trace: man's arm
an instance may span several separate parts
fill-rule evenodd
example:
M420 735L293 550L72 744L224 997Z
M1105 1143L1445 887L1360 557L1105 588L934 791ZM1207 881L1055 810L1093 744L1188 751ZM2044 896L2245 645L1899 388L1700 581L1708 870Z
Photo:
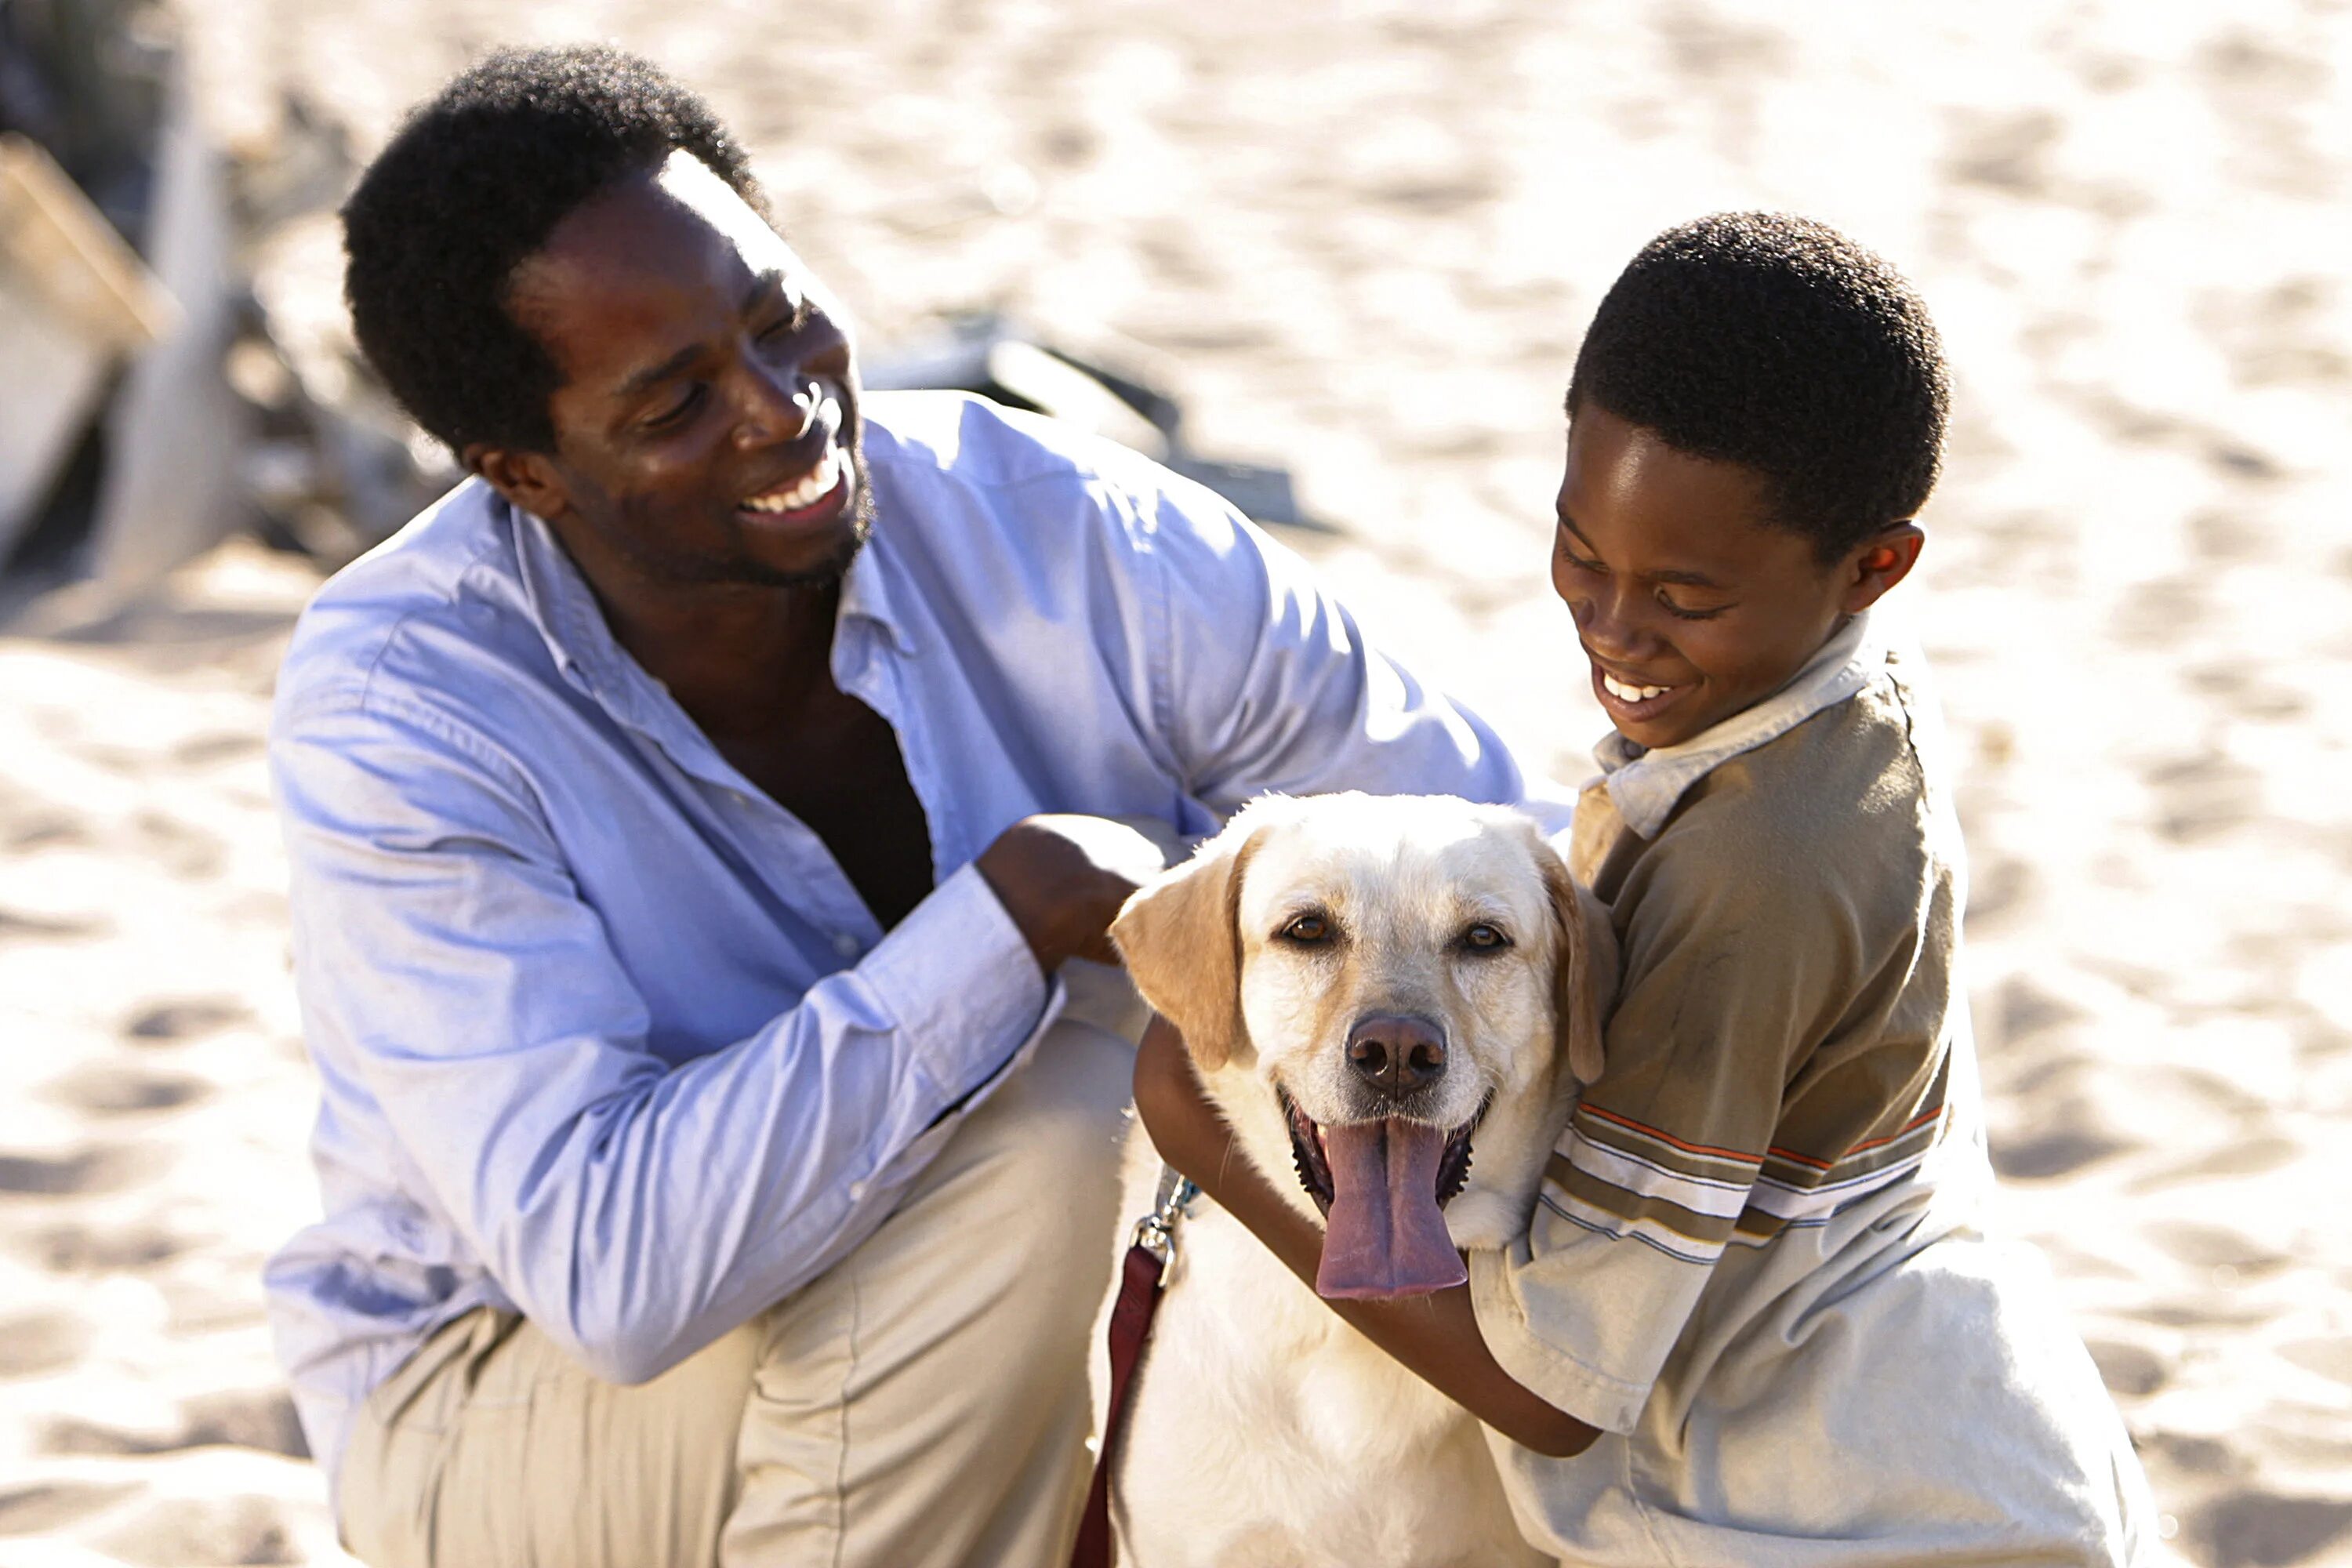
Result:
M1528 1448L1558 1458L1580 1455L1596 1438L1597 1429L1551 1405L1509 1376L1490 1355L1478 1329L1466 1286L1395 1301L1342 1300L1325 1303L1389 1354L1495 1429ZM1230 1142L1230 1131L1202 1093L1181 1038L1166 1019L1153 1019L1138 1056L1135 1082L1138 1111L1163 1159L1197 1183L1207 1195L1241 1221L1303 1281L1312 1286L1320 1261L1321 1232L1282 1198Z
M1152 711L1160 717L1173 767L1188 792L1222 817L1265 793L1451 794L1486 803L1524 805L1553 828L1566 825L1568 798L1541 778L1527 775L1490 724L1369 642L1345 605L1320 589L1307 563L1201 488L1178 480L1126 498L1143 515L1132 525L1149 559L1141 610L1150 644Z
M1073 952L1099 952L1103 926L1157 851L1117 825L1035 819L1009 830L976 864L951 875L857 965L818 980L792 1008L725 1047L672 1068L648 1044L652 1022L547 830L527 783L488 743L433 713L378 702L301 717L273 745L274 772L291 858L298 967L308 1035L321 1067L379 1105L398 1145L381 1158L414 1168L428 1190L407 1194L441 1209L520 1309L600 1376L626 1383L653 1377L814 1277L878 1225L967 1108L1034 1037L1046 997L1045 973Z

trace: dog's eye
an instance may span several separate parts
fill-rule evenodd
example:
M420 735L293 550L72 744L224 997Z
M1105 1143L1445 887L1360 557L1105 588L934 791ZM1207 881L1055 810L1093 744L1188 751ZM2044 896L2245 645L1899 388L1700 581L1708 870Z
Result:
M1509 946L1509 940L1500 929L1489 923L1482 922L1471 925L1463 934L1462 942L1467 948L1475 952L1495 952Z
M1295 918L1277 933L1285 941L1301 944L1318 944L1327 940L1330 933L1328 921L1319 915L1305 914Z

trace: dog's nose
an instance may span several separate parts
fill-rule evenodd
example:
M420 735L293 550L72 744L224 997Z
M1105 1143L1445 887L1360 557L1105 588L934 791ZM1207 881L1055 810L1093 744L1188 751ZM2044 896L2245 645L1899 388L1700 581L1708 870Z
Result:
M1358 1021L1350 1032L1346 1051L1351 1068L1388 1100L1400 1100L1444 1074L1448 1053L1442 1034L1431 1020L1411 1016L1370 1016Z

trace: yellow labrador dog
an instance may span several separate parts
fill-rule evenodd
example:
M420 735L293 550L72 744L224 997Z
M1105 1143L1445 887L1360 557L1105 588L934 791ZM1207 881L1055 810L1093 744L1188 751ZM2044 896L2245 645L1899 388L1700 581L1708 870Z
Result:
M1517 1534L1476 1420L1377 1349L1315 1298L1426 1294L1465 1279L1459 1248L1495 1247L1524 1234L1541 1173L1582 1082L1599 1076L1599 1018L1616 965L1605 918L1522 813L1450 798L1341 795L1254 802L1192 858L1132 896L1111 931L1142 996L1181 1029L1206 1089L1250 1159L1326 1231L1314 1293L1236 1222L1202 1198L1179 1227L1179 1251L1126 1415L1112 1507L1122 1562L1139 1568L1369 1568L1542 1563ZM1139 1124L1127 1150L1122 1215L1151 1211L1161 1162Z

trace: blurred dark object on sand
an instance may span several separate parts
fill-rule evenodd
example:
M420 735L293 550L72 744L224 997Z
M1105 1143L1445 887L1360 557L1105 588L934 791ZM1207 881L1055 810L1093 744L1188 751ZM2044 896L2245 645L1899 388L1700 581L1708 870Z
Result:
M159 586L172 570L241 527L333 569L389 535L458 477L444 454L413 430L355 353L335 289L341 260L332 214L357 170L343 132L295 99L279 105L268 131L230 156L205 133L173 20L157 0L0 0L0 627L52 636L102 628ZM1044 339L1001 315L950 316L928 337L879 348L867 359L869 386L961 388L1062 419L1132 447L1218 491L1257 521L1308 528L1285 468L1207 459L1189 447L1178 402L1154 385L1173 376L1139 346L1083 349Z
M1281 468L1215 460L1193 452L1185 439L1181 407L1172 396L1153 387L1132 361L1143 355L1140 348L1076 348L1045 340L1013 321L991 311L949 317L932 336L888 346L871 356L862 376L868 390L939 388L971 391L1010 406L1043 413L1126 445L1217 492L1255 521L1328 531L1300 511L1289 471Z
M0 0L0 624L39 632L89 626L121 612L180 564L242 525L338 563L394 528L431 495L437 479L410 450L400 421L369 401L364 374L337 378L325 396L278 342L251 288L251 257L271 229L335 202L351 166L340 136L290 104L270 145L233 161L210 143L194 110L185 58L166 14L150 0Z

